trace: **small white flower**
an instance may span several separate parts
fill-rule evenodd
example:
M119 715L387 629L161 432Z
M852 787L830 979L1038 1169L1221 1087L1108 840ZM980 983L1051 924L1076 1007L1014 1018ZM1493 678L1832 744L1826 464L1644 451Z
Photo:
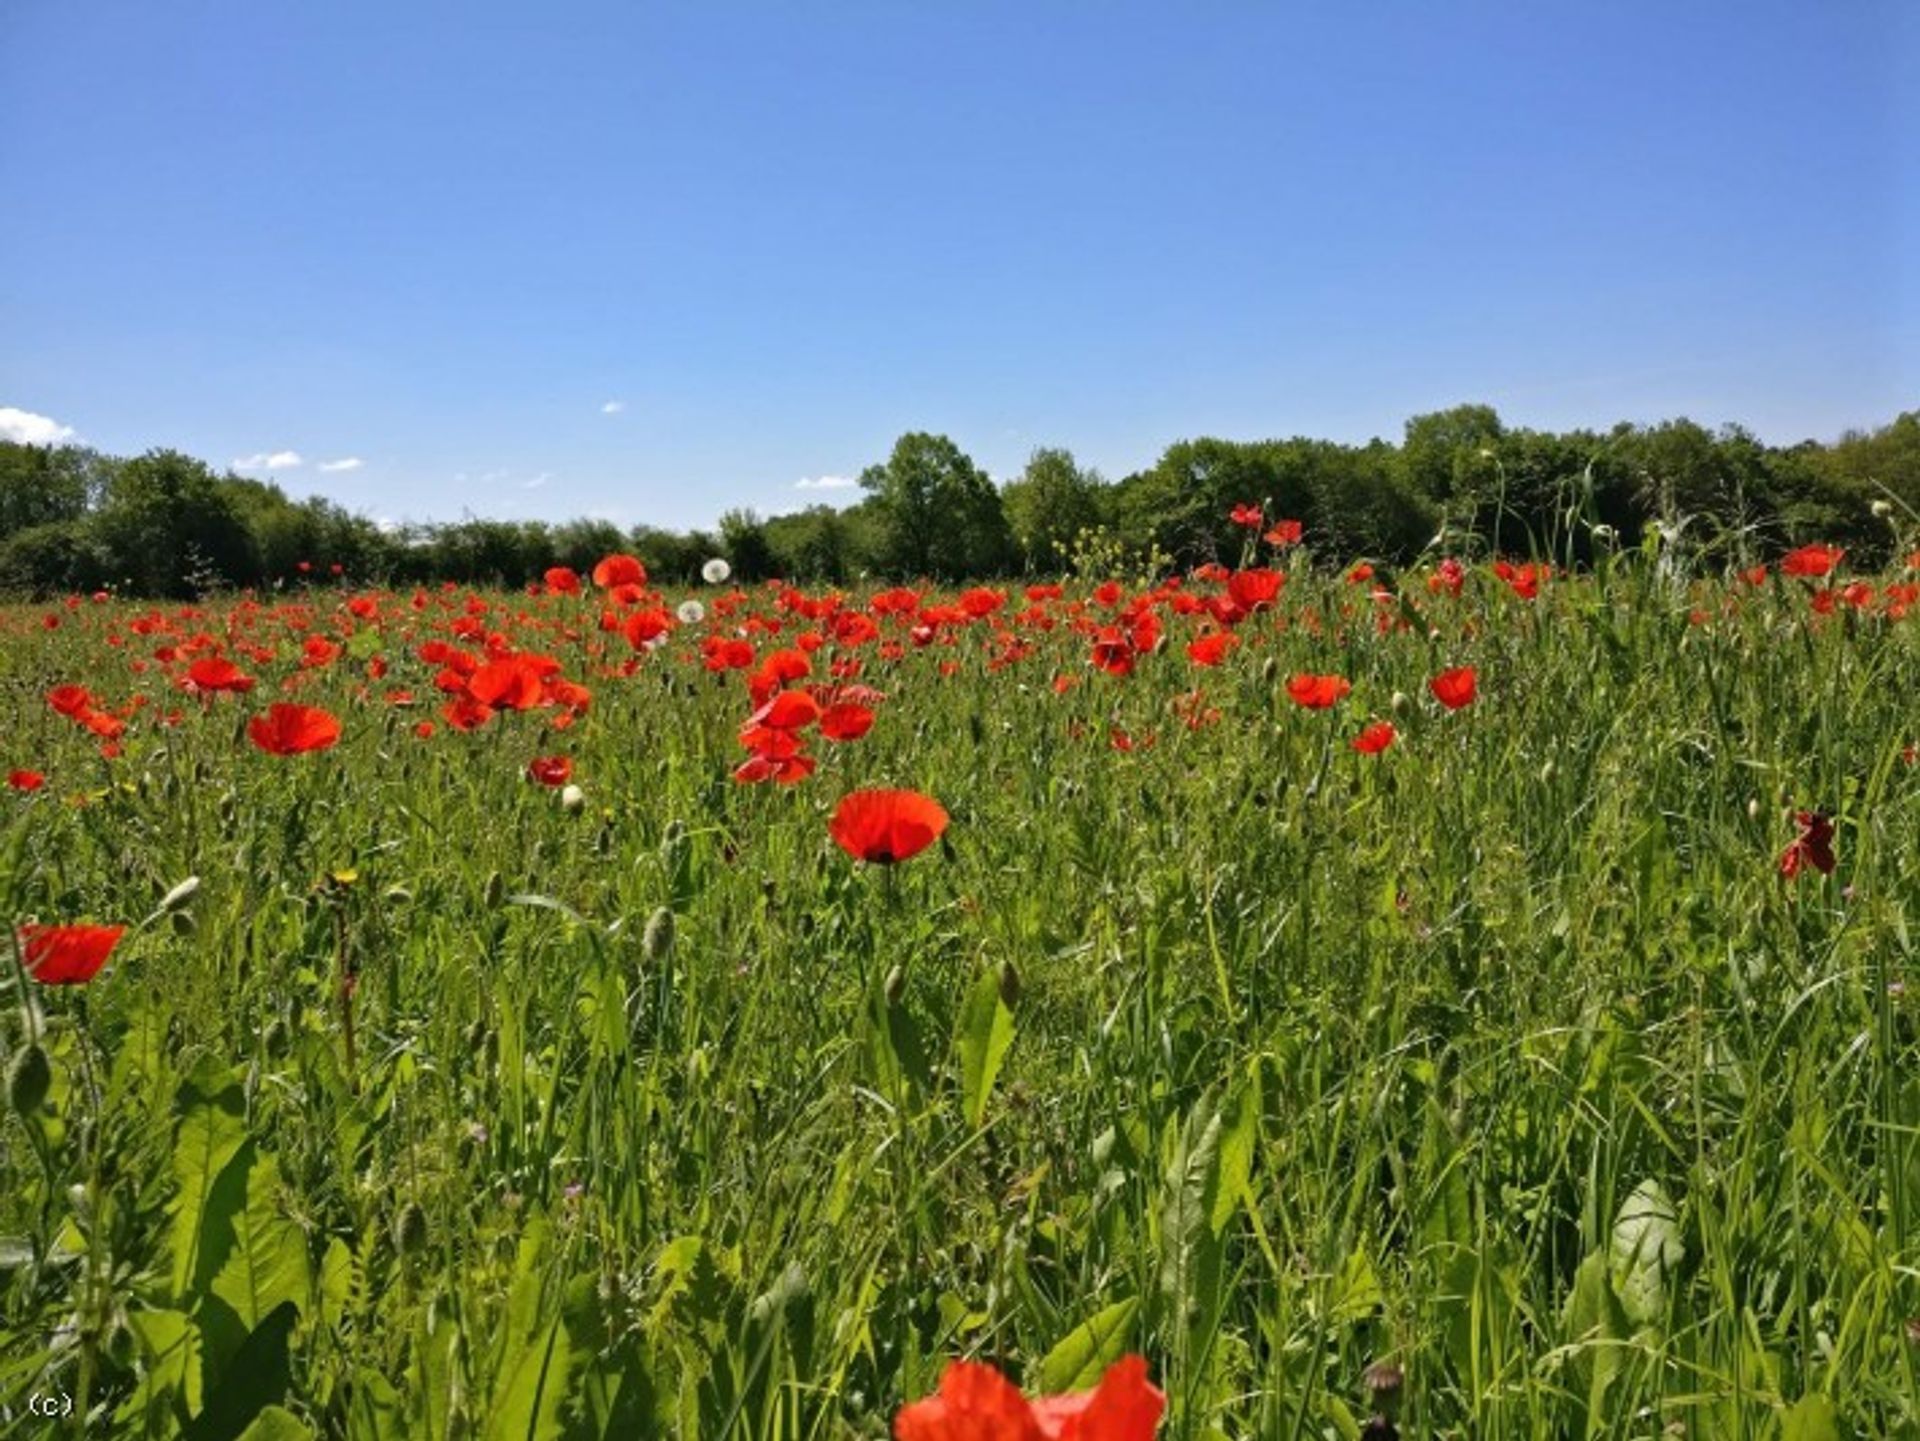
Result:
M699 601L689 599L679 605L676 614L682 624L691 626L699 624L705 617L705 609Z
M1893 512L1893 506L1889 501L1882 499L1877 499L1871 502L1871 511L1874 516L1883 519L1891 518Z
M706 562L702 569L702 576L707 583L717 585L725 583L731 576L731 566L725 558L714 557Z

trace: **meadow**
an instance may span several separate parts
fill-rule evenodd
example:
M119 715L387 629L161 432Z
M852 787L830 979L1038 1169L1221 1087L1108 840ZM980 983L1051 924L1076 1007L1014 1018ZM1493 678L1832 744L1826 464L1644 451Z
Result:
M1920 1434L1920 996L1911 987L1920 917L1920 562L1864 577L1817 545L1772 566L1712 573L1649 546L1578 571L1431 555L1397 575L1315 563L1296 533L1253 514L1237 567L952 590L713 585L661 594L628 559L506 590L380 588L316 563L307 585L180 606L90 597L0 609L0 909L14 938L0 1001L10 1103L0 1127L0 1404L28 1436L878 1438L961 1357L989 1361L1036 1396L1089 1389L1126 1355L1145 1357L1167 1438L1913 1437ZM67 1419L29 1423L36 1395L69 1397ZM1057 1433L1136 1438L1137 1420Z

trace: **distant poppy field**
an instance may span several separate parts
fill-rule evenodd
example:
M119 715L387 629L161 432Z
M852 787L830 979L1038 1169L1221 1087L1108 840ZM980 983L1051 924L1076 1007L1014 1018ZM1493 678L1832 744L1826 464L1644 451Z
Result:
M30 1434L218 1438L1200 1438L1915 1437L1920 1417L1920 562L1862 575L1832 546L1709 575L1648 547L1582 568L1436 555L1400 573L1315 559L1311 531L1245 506L1238 564L964 589L739 587L716 559L699 591L659 591L633 555L500 591L367 585L316 556L304 586L183 606L92 596L0 608L0 1050L0 1414ZM29 1423L35 1397L66 1398L66 1418Z

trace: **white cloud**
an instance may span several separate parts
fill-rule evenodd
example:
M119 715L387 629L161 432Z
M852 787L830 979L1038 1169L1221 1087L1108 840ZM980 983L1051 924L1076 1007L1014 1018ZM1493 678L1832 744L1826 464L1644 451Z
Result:
M612 415L622 413L626 408L626 402L619 400L610 400L601 405L601 412L606 415Z
M338 473L355 471L361 469L364 463L362 459L356 456L350 456L336 460L320 462L317 469L323 473Z
M296 468L303 463L302 458L297 452L290 450L268 453L260 453L235 459L231 467L236 470L264 470L273 471Z
M13 407L0 407L0 440L29 445L44 446L62 444L75 436L73 428L59 423L48 417Z
M818 477L802 478L796 482L794 488L798 490L821 490L850 488L859 484L855 478L835 475L823 475Z
M531 479L523 483L523 489L532 490L542 488L552 477L552 472L542 472Z

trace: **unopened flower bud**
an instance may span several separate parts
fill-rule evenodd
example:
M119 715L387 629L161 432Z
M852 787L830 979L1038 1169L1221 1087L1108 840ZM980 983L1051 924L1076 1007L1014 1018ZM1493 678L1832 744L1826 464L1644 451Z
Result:
M656 909L649 918L643 933L643 953L649 962L659 962L672 950L675 938L675 916L671 909L663 906Z
M7 1081L8 1097L14 1111L24 1119L31 1118L38 1110L50 1089L51 1071L47 1055L37 1042L30 1042L15 1054L8 1068Z
M585 794L578 785L568 784L562 790L560 796L561 808L571 815L579 812L585 807Z
M417 1202L408 1201L398 1212L392 1225L392 1238L396 1252L403 1256L416 1255L425 1248L428 1238L428 1223L423 1210Z
M202 882L198 876L190 876L175 886L165 895L160 903L159 910L163 913L169 913L181 909L190 903L200 888Z
M1017 1005L1021 992L1021 978L1013 960L1004 959L1000 967L998 980L999 994L1002 1003L1011 1009Z

